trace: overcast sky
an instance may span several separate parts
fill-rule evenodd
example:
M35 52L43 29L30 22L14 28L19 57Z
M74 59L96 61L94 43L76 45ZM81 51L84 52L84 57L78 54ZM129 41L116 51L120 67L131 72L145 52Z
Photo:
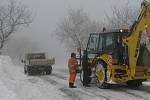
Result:
M34 41L38 41L37 42L45 51L49 52L49 55L54 56L55 56L59 63L60 61L61 63L61 59L66 56L67 57L68 56L63 47L62 44L60 44L56 38L51 35L55 30L56 28L57 23L59 23L60 19L66 15L68 7L69 8L83 8L83 10L89 14L89 16L95 20L103 20L105 17L105 13L112 15L111 14L111 7L114 6L120 6L125 5L128 1L130 5L134 7L140 6L140 2L143 0L17 0L22 2L29 7L35 16L34 21L30 26L29 28L26 28L22 30L18 33L16 34L20 37L25 37L30 38ZM36 35L36 39L35 37Z

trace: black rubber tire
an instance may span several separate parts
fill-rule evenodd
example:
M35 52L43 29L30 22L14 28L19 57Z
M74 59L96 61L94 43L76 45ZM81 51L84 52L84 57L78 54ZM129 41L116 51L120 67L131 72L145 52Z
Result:
M129 88L140 88L138 87L142 86L142 81L138 80L129 80L131 81L127 81L127 84Z
M29 68L27 66L27 75L29 75L29 76L33 74Z
M47 76L48 75L52 74L52 66L50 66L50 67L46 72Z
M25 65L24 67L24 74L27 74L27 70L25 69Z
M95 69L96 69L96 72L95 73L97 78L96 79L96 84L98 88L105 89L109 88L110 85L107 83L105 82L107 81L106 74L106 68L105 70L106 65L104 68L105 63L104 65L103 62L99 61L101 62L98 62ZM98 75L97 74L100 70L101 72L101 73L103 76L101 80L98 79Z

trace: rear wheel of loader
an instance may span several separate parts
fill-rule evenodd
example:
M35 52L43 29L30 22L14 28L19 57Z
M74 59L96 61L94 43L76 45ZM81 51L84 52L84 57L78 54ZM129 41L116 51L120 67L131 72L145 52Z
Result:
M127 84L129 88L137 88L141 86L142 85L142 81L138 80L129 80L131 81L127 81Z
M106 80L106 68L105 64L100 61L100 63L99 61L97 65L96 66L96 73L95 73L97 78L96 81L97 88L98 87L102 89L105 89L109 87L109 85L110 84L106 83L107 78Z

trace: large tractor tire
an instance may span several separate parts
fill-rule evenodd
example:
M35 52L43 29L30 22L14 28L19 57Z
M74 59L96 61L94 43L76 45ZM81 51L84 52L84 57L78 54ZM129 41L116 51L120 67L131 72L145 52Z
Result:
M102 89L104 89L109 88L109 84L107 83L105 82L107 82L106 69L106 64L103 63L105 62L99 61L97 64L95 70L97 71L95 73L97 78L96 81L97 88L98 87Z
M129 80L131 81L127 81L127 84L129 88L137 88L141 86L142 85L142 81L138 80Z

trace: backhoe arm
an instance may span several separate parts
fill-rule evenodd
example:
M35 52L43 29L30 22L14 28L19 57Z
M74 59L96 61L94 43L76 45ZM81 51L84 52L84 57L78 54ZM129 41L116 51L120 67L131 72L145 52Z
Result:
M146 1L142 3L142 9L137 21L136 22L132 28L131 35L128 37L124 39L125 44L129 45L128 46L129 54L129 67L131 70L131 76L134 77L135 75L137 60L139 55L140 49L140 44L141 36L143 32L144 28L145 29L147 30L147 34L150 41L150 2L146 2Z
M147 35L150 42L150 2L145 3L143 4L145 8L144 18L145 20L145 25L147 26L145 26L147 33Z

